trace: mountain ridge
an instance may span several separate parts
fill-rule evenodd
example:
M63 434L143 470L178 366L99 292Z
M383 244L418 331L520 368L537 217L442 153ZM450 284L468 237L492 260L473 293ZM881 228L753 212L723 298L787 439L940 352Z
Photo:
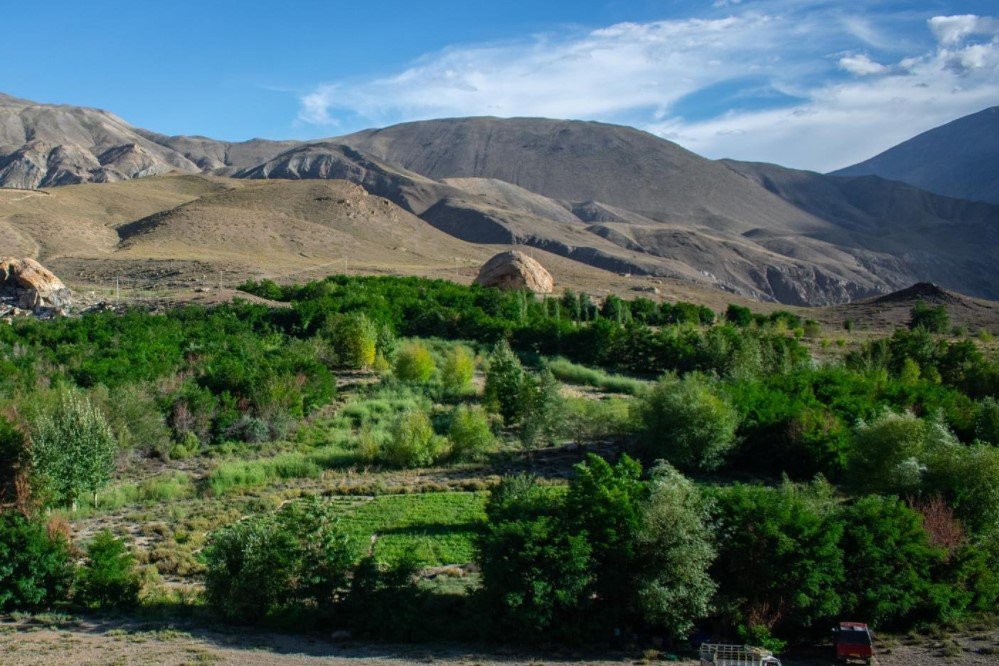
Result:
M483 117L419 121L309 142L254 140L234 143L193 136L168 136L132 126L107 111L62 105L40 105L4 95L0 99L0 185L34 188L85 182L113 182L174 171L251 180L347 180L417 216L432 227L466 243L527 245L615 273L657 276L686 280L754 298L803 305L822 305L875 296L925 280L977 295L999 299L999 284L987 276L999 273L999 206L957 200L873 176L832 176L758 163L707 160L671 142L634 128L590 121Z

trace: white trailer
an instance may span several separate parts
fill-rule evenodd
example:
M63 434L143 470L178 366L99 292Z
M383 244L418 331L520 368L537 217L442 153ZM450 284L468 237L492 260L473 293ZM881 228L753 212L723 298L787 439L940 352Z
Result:
M760 648L743 645L734 645L703 643L700 649L700 666L782 666L780 660L767 650Z

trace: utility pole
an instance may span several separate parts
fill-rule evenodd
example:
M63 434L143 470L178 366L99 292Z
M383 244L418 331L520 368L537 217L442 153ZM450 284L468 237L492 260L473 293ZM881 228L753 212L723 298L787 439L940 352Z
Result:
M115 297L116 301L120 301L120 276L116 274L115 285Z
M219 291L221 292L223 289L223 271L219 270Z

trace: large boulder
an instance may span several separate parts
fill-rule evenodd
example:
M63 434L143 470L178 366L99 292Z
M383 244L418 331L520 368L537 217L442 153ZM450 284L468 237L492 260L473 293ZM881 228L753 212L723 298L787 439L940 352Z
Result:
M551 293L554 288L554 278L539 262L520 251L514 250L497 254L484 264L475 280L476 284L504 289L525 289L536 293L545 294Z
M0 297L5 302L15 307L36 311L49 309L59 311L69 307L71 294L60 279L34 259L28 258L21 259L7 257L0 259Z

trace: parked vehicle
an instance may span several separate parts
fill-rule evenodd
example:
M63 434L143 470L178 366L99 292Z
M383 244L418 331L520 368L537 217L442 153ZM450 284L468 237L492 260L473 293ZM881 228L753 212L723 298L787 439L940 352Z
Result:
M834 642L836 659L846 662L857 660L870 664L873 658L873 635L866 624L857 622L841 622L838 628L834 629Z
M700 648L700 666L782 666L780 660L769 651L762 648L743 645L734 645L703 643Z

